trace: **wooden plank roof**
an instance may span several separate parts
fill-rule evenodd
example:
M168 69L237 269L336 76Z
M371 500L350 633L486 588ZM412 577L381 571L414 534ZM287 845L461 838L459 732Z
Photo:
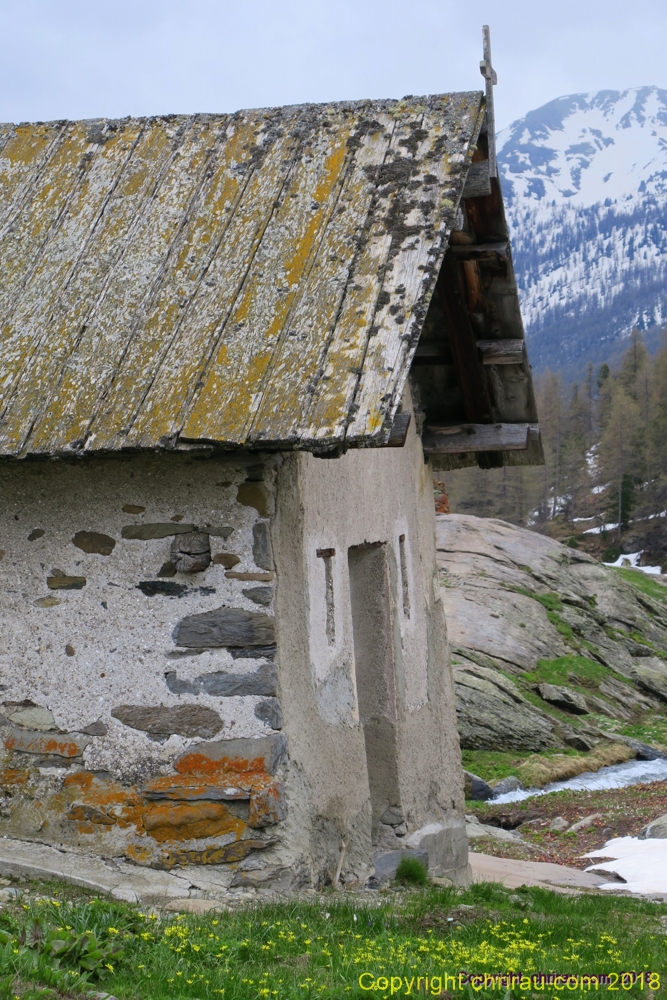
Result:
M201 444L297 447L322 451L342 444L381 445L387 440L458 209L483 116L483 94L476 92L389 101L369 101L245 111L234 114L2 125L0 133L0 456L17 457L183 447Z

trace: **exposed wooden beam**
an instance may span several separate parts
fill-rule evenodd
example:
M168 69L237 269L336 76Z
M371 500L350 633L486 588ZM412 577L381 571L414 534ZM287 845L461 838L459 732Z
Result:
M471 163L464 187L462 197L466 199L487 196L491 193L491 189L489 169L489 161L486 159Z
M447 252L437 287L445 316L446 325L463 400L465 416L468 422L490 423L493 418L490 398L484 370L479 361L475 335L473 331L466 301L466 292L458 265L452 254Z
M499 242L481 243L462 245L452 245L450 248L457 260L507 260L509 255L509 245L508 241Z
M386 443L385 447L404 447L411 420L411 413L407 411L396 413L389 437Z
M484 365L522 364L525 359L525 339L498 339L496 340L477 340L477 348Z
M476 452L497 452L527 449L530 437L531 425L526 423L516 424L491 424L425 425L422 434L423 451L426 455L453 454Z
M493 419L491 401L484 366L480 364L475 335L472 326L467 301L467 291L459 264L452 253L448 252L445 256L439 281L436 287L443 310L458 382L461 389L465 416L470 423L491 423ZM477 460L481 468L490 468L502 463L502 457L488 450L478 450Z

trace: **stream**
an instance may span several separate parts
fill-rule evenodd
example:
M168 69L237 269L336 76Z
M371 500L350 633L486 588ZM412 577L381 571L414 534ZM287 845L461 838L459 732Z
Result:
M662 780L667 782L667 760L660 759L649 761L635 760L602 768L596 772L584 772L570 779L552 783L541 789L533 788L508 792L490 800L494 805L515 802L529 798L563 790L592 791L619 788Z

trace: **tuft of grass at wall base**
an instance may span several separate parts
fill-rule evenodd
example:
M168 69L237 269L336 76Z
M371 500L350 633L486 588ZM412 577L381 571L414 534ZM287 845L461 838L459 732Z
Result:
M409 856L404 856L401 860L397 868L396 877L397 882L406 885L420 886L425 887L428 883L428 873L424 864L417 858Z

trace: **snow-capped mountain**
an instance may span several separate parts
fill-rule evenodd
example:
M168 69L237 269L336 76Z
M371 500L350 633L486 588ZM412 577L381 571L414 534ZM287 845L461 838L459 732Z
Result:
M660 328L667 323L667 90L645 87L620 92L608 90L559 98L526 115L498 135L498 157L531 361L537 370L549 367L574 373L583 362L608 360L625 348L624 340L635 325L646 332L647 341L657 340Z

